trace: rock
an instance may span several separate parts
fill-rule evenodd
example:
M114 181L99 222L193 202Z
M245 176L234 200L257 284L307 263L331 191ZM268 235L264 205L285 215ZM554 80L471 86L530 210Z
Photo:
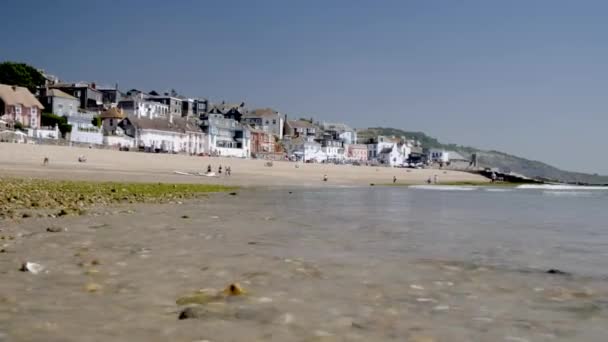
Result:
M63 209L61 209L57 214L57 216L65 216L69 214L67 210Z
M237 192L230 192L229 195L234 196L238 195L237 194Z
M65 228L57 227L48 227L46 230L47 232L56 233L65 231Z
M224 319L234 317L235 315L232 309L229 308L224 305L210 305L208 306L192 306L188 307L181 311L178 317L179 320L192 319Z
M23 263L20 269L20 271L25 272L29 272L33 274L38 274L43 271L44 271L44 267L41 265L37 263L30 262L27 262Z
M570 273L563 271L562 271L558 269L550 269L545 273L549 274L558 275L570 275Z
M233 283L229 285L224 289L224 293L225 295L234 296L238 296L242 295L246 293L244 289L237 283Z
M187 219L190 217L187 215L182 215L181 218L183 219Z
M98 284L94 283L90 283L85 286L85 290L88 292L92 292L91 293L100 291L102 288L102 286Z

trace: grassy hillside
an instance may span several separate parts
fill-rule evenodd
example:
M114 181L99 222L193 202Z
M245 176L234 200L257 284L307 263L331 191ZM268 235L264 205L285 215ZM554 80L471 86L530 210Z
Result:
M405 136L409 139L414 139L420 141L424 148L439 148L457 152L468 158L470 157L472 153L477 153L480 166L487 167L496 167L506 171L511 171L522 174L529 177L573 183L604 184L608 184L608 176L603 176L574 172L565 171L539 161L530 160L498 151L486 151L475 148L453 144L444 144L422 132L410 132L392 128L373 127L364 129L358 131L358 135L359 141L364 141L368 139L379 135L392 136Z

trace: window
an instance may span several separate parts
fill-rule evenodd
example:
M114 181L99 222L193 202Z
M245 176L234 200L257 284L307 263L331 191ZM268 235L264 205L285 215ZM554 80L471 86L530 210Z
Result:
M30 112L32 116L36 116L37 114L37 109L36 107L32 107L30 110Z
M272 122L273 125L277 124L276 123L276 119L273 119Z
M14 106L15 110L15 114L17 115L21 115L21 107L20 105L18 106Z

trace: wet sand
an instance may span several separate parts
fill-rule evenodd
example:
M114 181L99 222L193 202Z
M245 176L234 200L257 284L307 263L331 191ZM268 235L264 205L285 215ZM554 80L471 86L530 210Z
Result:
M0 222L3 251L0 258L0 341L419 341L604 341L608 287L603 280L496 268L450 260L424 259L393 253L368 253L364 247L365 242L391 238L376 230L357 231L347 225L332 221L337 217L329 211L304 220L301 215L307 211L307 202L300 200L297 190L240 190L236 196L218 194L179 205L128 205L94 210L84 217L38 218ZM220 298L204 305L179 306L175 301L203 289L219 289L238 281L247 292L245 296ZM40 275L18 271L24 261L38 262L46 268ZM302 211L296 216L277 204L296 200ZM182 320L177 318L186 307L197 307L199 317ZM59 232L46 232L47 227L67 228ZM329 229L320 224L324 219L335 229Z
M56 146L0 143L0 175L41 177L56 179L114 181L164 182L177 183L209 183L248 186L317 186L322 183L330 186L347 186L392 183L393 176L397 177L399 184L424 184L428 178L437 175L440 182L489 182L486 178L465 172L434 170L417 170L398 168L313 164L301 164L296 169L296 164L291 162L274 162L274 167L265 167L265 160L250 160L230 158L215 158L143 153ZM211 177L179 175L173 172L178 171L193 173L206 172L208 165L212 165L213 171L217 173L218 165L231 166L233 176ZM86 155L87 163L77 163L79 155ZM44 156L51 160L48 166L42 167ZM322 182L323 174L328 176L328 183Z

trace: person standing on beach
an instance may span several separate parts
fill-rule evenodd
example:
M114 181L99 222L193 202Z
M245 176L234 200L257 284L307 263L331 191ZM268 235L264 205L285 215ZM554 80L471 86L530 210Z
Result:
M222 167L223 166L219 165L218 170L218 174L220 174L221 176L222 171Z
M209 164L207 168L207 172L208 174L212 172L212 166Z
M230 166L226 166L226 175L229 176L231 175L231 168Z
M394 185L397 181L397 177L395 175L393 178L393 183Z
M323 177L323 181L326 182L328 181L328 176L325 174Z

